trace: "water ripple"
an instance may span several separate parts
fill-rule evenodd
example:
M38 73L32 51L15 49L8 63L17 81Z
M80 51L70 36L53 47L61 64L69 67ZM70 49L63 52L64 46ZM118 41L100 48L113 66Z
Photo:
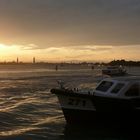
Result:
M8 67L7 72L3 71L0 74L0 133L0 139L14 139L26 140L53 139L61 140L62 139L78 139L83 140L84 138L82 134L84 134L85 129L84 127L84 131L81 131L81 128L77 129L79 132L78 138L76 135L77 131L72 135L74 129L75 132L75 126L72 130L70 127L65 127L66 122L65 121L60 105L56 96L50 93L50 89L54 87L58 87L57 83L56 81L61 79L67 83L66 85L73 87L78 87L82 89L86 89L91 87L93 88L96 84L96 82L102 79L101 75L100 70L96 69L92 71L88 70L57 71L48 71L44 72L44 71L25 72L15 71L14 73L10 72ZM90 137L92 139L100 139L100 137L96 137L95 130L94 128L95 132L94 133L95 135ZM100 130L98 134L101 134ZM69 129L70 128L70 132Z

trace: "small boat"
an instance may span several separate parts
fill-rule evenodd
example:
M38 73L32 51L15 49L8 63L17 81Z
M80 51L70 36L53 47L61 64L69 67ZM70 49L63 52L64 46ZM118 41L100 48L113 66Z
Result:
M106 68L102 69L102 74L113 76L121 76L126 74L126 69L122 66L107 66Z
M122 77L106 78L101 81L93 91L82 92L77 90L77 89L73 90L64 88L61 84L61 88L57 88L51 89L51 93L56 94L59 100L59 102L63 111L64 116L68 124L69 123L88 122L105 121L109 120L107 121L119 122L117 121L123 122L121 121L129 122L132 120L140 120L140 77L138 76L129 76L125 77Z

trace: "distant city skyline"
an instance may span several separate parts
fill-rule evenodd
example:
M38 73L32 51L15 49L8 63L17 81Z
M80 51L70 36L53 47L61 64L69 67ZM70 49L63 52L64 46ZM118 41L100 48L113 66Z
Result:
M0 61L9 61L14 60L18 57L20 61L27 62L31 62L34 55L38 61L60 62L65 61L110 61L114 59L140 60L140 38L139 40L140 32L140 0L60 0L62 1L54 0L0 0L0 5Z
M0 44L0 49L4 50L5 49L5 51L0 51L0 58L0 62L5 61L17 61L17 55L20 63L20 61L25 62L32 62L33 60L33 58L35 55L39 63L40 61L49 62L61 62L66 61L64 62L77 61L85 61L89 62L93 61L98 62L108 62L114 59L121 59L139 61L140 59L140 55L139 57L140 51L139 46L132 46L134 47L129 46L125 46L125 48L122 48L118 46L117 48L112 48L114 47L109 46L105 48L101 46L96 46L97 52L92 50L94 50L94 47L91 48L91 50L85 50L81 51L77 50L71 50L71 48L70 48L63 50L60 49L59 53L57 51L56 53L54 52L53 54L44 50L43 51L37 50L23 50L18 49L18 51L16 51L11 47L6 46L2 47L1 49L1 45ZM13 53L12 50L12 48L13 49ZM58 49L59 51L59 48L57 48ZM66 55L68 56L63 56ZM98 50L99 48L99 52ZM111 51L108 51L109 50Z

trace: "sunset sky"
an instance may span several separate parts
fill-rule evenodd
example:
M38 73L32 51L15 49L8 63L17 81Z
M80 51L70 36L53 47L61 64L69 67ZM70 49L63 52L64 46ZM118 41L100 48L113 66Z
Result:
M138 60L140 61L140 0L0 0L0 61L9 61L16 60L17 56L21 61L32 61L33 56L39 61L51 61L55 62L70 61L109 61L115 59Z

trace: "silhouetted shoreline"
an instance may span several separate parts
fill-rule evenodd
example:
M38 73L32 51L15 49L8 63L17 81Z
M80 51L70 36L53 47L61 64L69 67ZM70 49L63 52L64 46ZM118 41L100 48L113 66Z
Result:
M123 60L114 60L109 63L111 65L117 65L130 66L140 66L140 61L128 61L121 59Z
M90 66L97 65L116 65L131 66L140 66L140 61L131 61L133 60L127 61L123 59L119 60L115 60L108 62L61 62L63 63L59 62L55 63L56 62L52 63L54 62L38 62L34 63L30 62L18 62L20 63L14 62L0 62L0 65L41 65L39 66L43 65L41 66L46 65L54 65L61 66L61 67L65 66L69 65L67 66L73 65L71 66L76 65L74 66L79 65L86 65Z

